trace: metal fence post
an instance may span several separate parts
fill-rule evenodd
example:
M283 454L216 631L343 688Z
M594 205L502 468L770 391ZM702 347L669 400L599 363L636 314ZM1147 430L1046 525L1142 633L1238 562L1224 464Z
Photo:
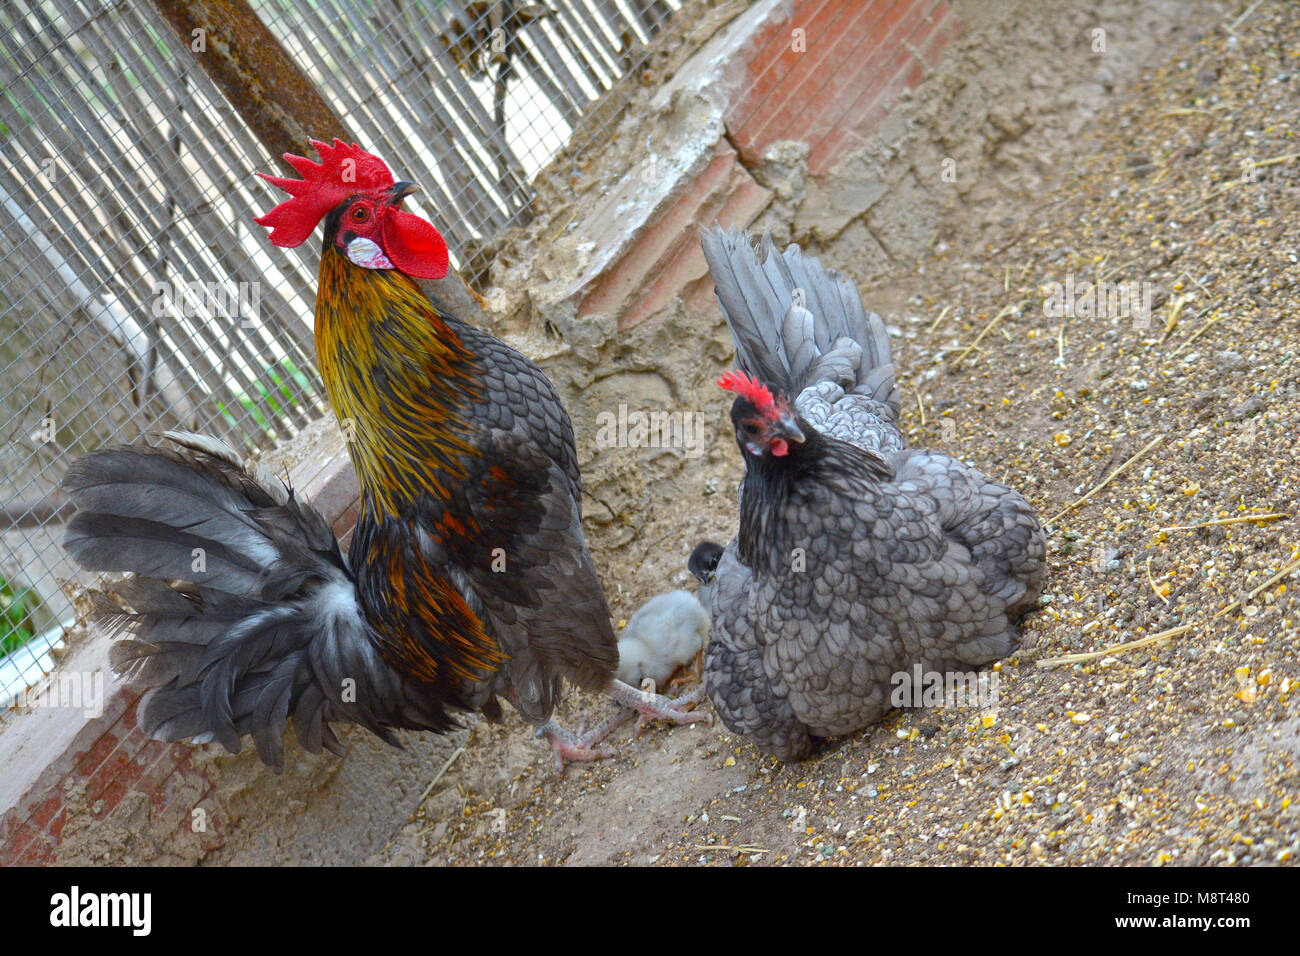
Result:
M286 152L304 154L310 151L308 139L329 141L336 137L352 142L356 139L250 7L246 0L155 0L156 7L186 47L193 51L201 40L204 51L194 57L272 155L278 159Z

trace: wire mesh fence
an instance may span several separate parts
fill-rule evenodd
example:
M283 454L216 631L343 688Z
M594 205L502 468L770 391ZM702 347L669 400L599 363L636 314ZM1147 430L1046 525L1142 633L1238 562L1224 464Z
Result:
M277 200L252 172L278 170L266 148L202 66L201 36L187 44L172 31L153 0L12 0L0 6L0 227L8 239L0 292L0 707L47 671L73 610L60 582L83 580L58 547L67 510L57 488L70 460L88 450L174 426L210 433L248 452L294 434L326 411L310 338L317 249L274 250L251 219ZM424 187L428 214L456 249L485 239L529 216L530 180L567 144L586 110L638 68L646 46L683 0L475 0L251 0L251 9L357 139Z

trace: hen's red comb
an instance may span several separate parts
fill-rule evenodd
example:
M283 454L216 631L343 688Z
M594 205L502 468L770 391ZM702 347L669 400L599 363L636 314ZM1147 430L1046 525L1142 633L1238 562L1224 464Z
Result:
M776 401L771 391L755 378L749 376L739 370L733 370L725 373L717 380L717 384L725 390L732 391L748 400L762 413L772 414L778 411Z
M354 145L349 145L336 138L333 146L314 140L309 141L321 158L319 165L304 157L286 153L283 158L304 178L294 179L257 174L292 197L253 221L271 229L270 240L275 245L288 248L295 247L307 240L324 217L351 194L391 190L396 181L384 161Z

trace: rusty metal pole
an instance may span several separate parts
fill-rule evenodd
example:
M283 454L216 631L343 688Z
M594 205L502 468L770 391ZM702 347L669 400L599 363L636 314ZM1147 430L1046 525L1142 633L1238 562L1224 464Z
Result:
M194 54L197 63L208 74L267 150L291 171L281 158L285 152L311 156L310 139L358 141L245 0L155 0L155 5L187 49L193 50L201 37L204 50ZM469 321L482 323L480 301L454 269L442 280L422 283L437 305Z
M157 8L187 48L193 50L200 39L204 51L195 53L195 58L273 156L278 157L287 152L300 154L309 153L308 139L331 141L335 137L353 142L355 138L245 0L156 0Z

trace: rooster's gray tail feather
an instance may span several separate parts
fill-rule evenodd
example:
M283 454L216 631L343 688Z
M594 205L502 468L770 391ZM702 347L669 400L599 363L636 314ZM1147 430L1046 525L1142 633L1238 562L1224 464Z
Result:
M132 572L135 576L91 593L92 619L118 641L110 648L110 664L132 687L148 691L139 708L141 727L158 740L216 741L235 753L250 734L263 761L278 768L283 760L281 737L291 716L300 742L311 751L342 749L329 724L336 720L359 722L392 743L394 726L445 729L453 724L445 712L422 712L399 677L383 662L358 604L353 583L330 526L320 514L296 500L292 492L245 469L229 447L203 436L169 432L166 437L178 447L129 446L96 451L72 463L63 486L78 510L65 529L64 547L79 565L93 571Z

